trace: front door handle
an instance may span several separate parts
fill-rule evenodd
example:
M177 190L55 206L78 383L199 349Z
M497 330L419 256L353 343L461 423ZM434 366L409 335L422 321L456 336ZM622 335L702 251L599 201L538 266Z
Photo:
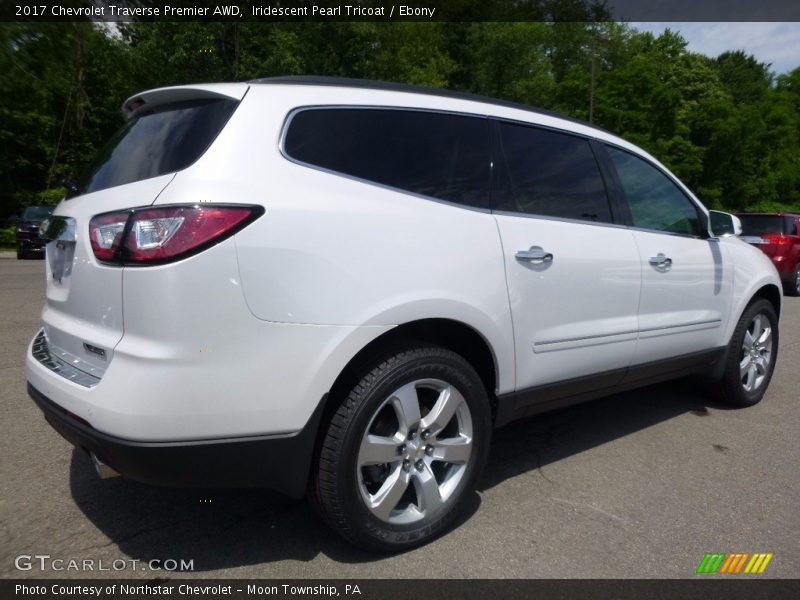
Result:
M666 256L662 253L660 253L655 256L650 258L649 261L650 264L658 268L669 269L672 265L672 259Z
M545 251L540 247L534 246L527 250L521 250L516 252L515 257L517 260L535 264L550 263L553 261L553 254Z

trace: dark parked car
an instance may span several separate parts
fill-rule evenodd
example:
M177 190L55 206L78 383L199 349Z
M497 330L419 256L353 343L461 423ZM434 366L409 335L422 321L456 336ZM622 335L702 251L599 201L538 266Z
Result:
M53 207L47 206L28 206L24 211L20 220L17 225L16 234L16 239L17 259L37 257L45 258L45 240L39 236L41 224L53 213Z
M761 249L766 255L770 257L778 271L786 289L786 293L793 296L800 296L800 213L752 213L748 214L738 214L742 224L742 232L741 239Z

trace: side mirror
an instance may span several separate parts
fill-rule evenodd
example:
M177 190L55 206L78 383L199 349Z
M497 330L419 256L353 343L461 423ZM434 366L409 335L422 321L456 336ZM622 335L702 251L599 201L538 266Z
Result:
M719 211L711 210L709 213L709 233L714 237L720 237L733 235L738 236L742 234L742 228L740 219L734 215Z

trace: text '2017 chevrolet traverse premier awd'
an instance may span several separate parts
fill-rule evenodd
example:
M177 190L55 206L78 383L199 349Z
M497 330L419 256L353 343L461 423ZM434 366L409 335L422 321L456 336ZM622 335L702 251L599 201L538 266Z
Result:
M157 485L266 486L299 498L307 493L326 521L349 541L376 550L401 550L427 541L448 527L461 510L484 468L492 429L519 417L686 374L702 374L719 397L734 405L751 405L762 399L777 360L781 283L767 256L737 238L738 219L706 208L658 161L630 143L591 126L528 107L461 94L372 82L285 77L246 83L181 86L140 93L123 104L128 123L98 158L74 196L60 203L47 227L47 289L42 328L27 351L29 392L57 432L92 455L99 469Z

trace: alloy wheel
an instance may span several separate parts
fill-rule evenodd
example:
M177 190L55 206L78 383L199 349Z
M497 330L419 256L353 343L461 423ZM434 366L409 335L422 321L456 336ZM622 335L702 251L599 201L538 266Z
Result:
M473 425L469 407L463 395L452 385L439 379L419 379L402 386L389 395L374 414L362 437L356 464L358 485L361 497L369 511L380 520L392 524L405 524L417 522L440 511L452 497L464 475L472 455Z
M740 381L745 391L752 392L761 387L768 373L773 351L773 342L772 329L769 321L765 315L758 313L753 318L745 333L743 340L740 364Z

